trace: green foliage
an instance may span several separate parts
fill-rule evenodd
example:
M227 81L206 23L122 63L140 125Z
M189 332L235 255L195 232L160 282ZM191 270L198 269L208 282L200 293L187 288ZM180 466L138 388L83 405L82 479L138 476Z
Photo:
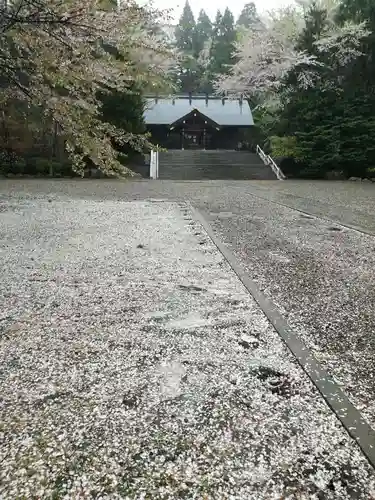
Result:
M365 176L367 169L375 164L375 145L373 139L375 132L375 119L373 111L375 104L375 96L363 94L355 91L338 93L333 90L323 92L318 88L297 92L284 111L284 116L287 126L284 133L295 134L296 138L296 147L294 157L303 161L306 166L305 170L317 173L322 177L329 171L335 170L342 171L349 176Z
M178 89L183 93L213 93L213 83L218 73L222 74L227 72L229 67L233 60L234 43L237 37L232 12L227 8L223 14L218 11L214 24L202 8L196 22L189 4L187 1L175 31L176 47L182 54L182 58L177 68L175 79Z
M195 44L195 28L196 24L192 10L188 1L186 1L183 10L181 17L175 31L176 43L176 47L185 53L190 54L194 54Z
M259 23L260 19L258 15L256 7L254 2L250 2L250 3L245 4L241 12L237 21L237 25L246 28L250 29L255 26Z
M315 168L319 168L324 172L334 169L343 171L349 176L365 176L367 169L375 164L375 145L373 139L375 132L375 119L373 112L375 101L374 96L338 94L321 98L318 109L311 106L305 116L309 123L313 125L309 130L306 126L298 132L298 147L301 155L308 164Z
M289 73L283 89L285 105L279 115L278 134L286 136L278 139L272 138L271 144L272 152L277 157L281 151L287 152L289 147L292 154L287 155L300 161L300 176L323 177L330 171L344 172L348 176L365 177L366 173L375 163L375 147L373 138L375 133L375 120L374 116L375 96L374 90L375 77L368 61L371 50L368 39L362 48L367 53L344 68L335 72L321 69L322 77L313 88L302 89L298 82L299 72L295 70ZM323 9L313 5L306 13L305 28L298 39L296 48L317 56L323 64L326 57L332 57L328 52L323 56L318 52L313 42L319 39L327 23L327 12ZM362 1L344 0L340 13L341 17L350 12L357 18ZM368 5L367 16L373 10ZM292 136L293 144L288 142ZM361 17L362 22L367 18Z
M212 36L213 32L213 27L210 19L204 10L202 9L199 14L196 25L195 34L195 55L198 59L200 53L204 48L206 43L209 41Z
M181 91L185 93L190 92L194 92L199 83L199 69L196 56L197 45L196 40L196 25L193 13L191 9L190 4L186 1L181 17L175 31L175 40L176 48L183 54L178 66L176 73L176 82Z
M366 21L372 28L375 24L375 3L371 0L341 0L339 8L338 16L338 20L342 22L346 20L352 20L356 22L361 22ZM372 33L371 38L375 35Z
M281 125L280 118L280 113L278 109L274 110L270 106L265 107L260 105L253 100L249 104L252 111L254 122L259 130L260 141L259 142L260 144L264 144L270 136L280 133L284 133L284 129Z
M145 134L146 128L143 115L145 106L145 102L140 92L134 88L126 92L113 92L109 94L105 93L100 93L100 99L102 103L101 113L103 121L107 122L120 129L125 130L133 134ZM118 159L122 165L126 165L134 156L138 156L139 151L134 149L131 143L120 144L114 141L113 146L118 152Z
M116 126L123 129L136 134L143 134L145 131L145 127L143 115L145 104L144 100L139 91L133 90L129 90L129 92L121 92L115 91L109 94L105 93L101 93L99 97L102 103L102 107L101 110L103 119Z
M54 159L50 159L42 157L32 157L24 158L13 156L9 162L10 158L6 159L3 157L0 164L0 174L6 176L35 176L44 177L52 175L54 177L72 177L76 176L72 169L72 165L69 161L61 162Z
M228 72L229 67L234 63L233 53L234 51L234 43L236 40L236 33L234 25L234 17L230 10L226 8L222 16L218 11L214 27L214 38L212 47L211 56L213 61L212 72L216 74L222 74Z
M271 156L277 158L287 157L296 159L297 160L299 156L299 152L297 148L297 140L295 136L286 136L282 137L276 136L271 136L270 139L270 144Z
M309 54L318 55L318 52L314 43L321 36L323 31L326 26L327 20L327 11L318 7L311 7L305 14L305 28L302 32L298 38L296 46L297 50L303 50L309 53Z

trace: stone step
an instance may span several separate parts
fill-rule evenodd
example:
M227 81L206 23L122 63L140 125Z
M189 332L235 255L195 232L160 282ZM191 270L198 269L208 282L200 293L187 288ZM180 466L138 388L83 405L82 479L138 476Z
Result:
M163 179L186 180L213 179L227 179L238 180L242 179L275 180L276 177L271 168L265 165L256 154L249 152L221 150L170 150L159 154L159 178Z
M170 150L165 152L160 152L160 156L165 157L179 157L184 158L189 157L193 158L198 157L212 158L213 157L233 157L255 159L259 159L259 156L257 154L249 152L233 151L205 150Z

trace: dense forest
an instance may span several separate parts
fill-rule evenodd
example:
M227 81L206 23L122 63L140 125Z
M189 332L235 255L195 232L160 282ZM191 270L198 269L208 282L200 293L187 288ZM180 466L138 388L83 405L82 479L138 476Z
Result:
M189 3L185 4L173 37L168 36L164 27L174 25L167 13L129 1L122 2L120 7L112 1L83 0L78 7L74 1L40 0L18 1L0 4L0 107L0 169L5 174L62 175L73 171L81 175L90 165L108 174L133 175L130 166L134 154L143 154L153 146L143 124L144 97L149 94L177 93L214 94L247 99L254 114L258 143L281 163L287 176L323 178L373 177L375 164L375 3L371 0L300 0L291 6L260 15L253 2L245 4L237 20L228 7L211 19L202 9L195 19Z

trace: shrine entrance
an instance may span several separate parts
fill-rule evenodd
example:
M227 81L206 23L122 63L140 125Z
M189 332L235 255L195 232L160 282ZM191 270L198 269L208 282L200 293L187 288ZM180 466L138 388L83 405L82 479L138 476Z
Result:
M181 118L171 125L170 130L175 134L179 133L180 137L180 145L181 149L211 149L211 140L213 136L220 128L218 124L195 109L188 114Z
M182 142L184 149L205 149L205 145L203 139L204 136L203 131L197 130L193 130L189 129L187 130L181 131L182 137Z

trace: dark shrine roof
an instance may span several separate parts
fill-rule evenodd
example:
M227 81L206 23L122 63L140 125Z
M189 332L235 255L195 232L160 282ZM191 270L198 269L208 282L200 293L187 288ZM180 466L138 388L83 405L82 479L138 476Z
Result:
M254 123L251 111L247 101L234 100L211 97L200 96L196 97L176 96L177 97L164 98L148 97L144 114L144 117L146 125L171 125L183 117L196 110L214 122L221 126L252 126Z

